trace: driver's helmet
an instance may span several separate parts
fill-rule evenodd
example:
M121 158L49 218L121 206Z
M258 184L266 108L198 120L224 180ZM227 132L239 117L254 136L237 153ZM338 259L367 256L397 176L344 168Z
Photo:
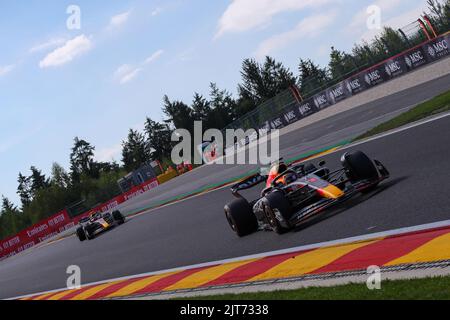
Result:
M100 219L102 216L100 212L96 212L92 214L91 217L91 221L94 221Z
M272 166L269 173L266 185L267 188L270 187L272 183L276 177L284 172L288 169L287 165L283 162L279 162L272 165Z

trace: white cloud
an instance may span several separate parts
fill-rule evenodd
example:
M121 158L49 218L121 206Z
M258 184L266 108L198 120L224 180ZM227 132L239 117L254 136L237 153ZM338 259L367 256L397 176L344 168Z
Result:
M15 65L8 65L4 66L0 66L0 77L3 76L4 76L11 72L15 67Z
M340 0L233 0L219 20L219 24L218 31L215 36L215 39L229 32L243 32L269 24L274 16L283 12L292 11L296 11L304 9L308 7L318 7L331 2L335 2Z
M151 13L152 16L156 16L162 13L164 9L162 7L158 7L154 9Z
M278 50L283 48L290 44L303 38L314 38L320 34L329 26L334 22L337 16L337 12L331 10L330 12L313 16L310 16L302 20L294 29L271 37L262 42L259 46L256 52L256 58L261 59L275 50Z
M114 78L121 84L124 84L129 82L137 76L141 70L141 68L131 66L131 65L126 64L121 66L116 70L114 74Z
M121 13L112 17L110 20L109 28L118 27L124 25L129 19L132 10L129 10L129 11Z
M159 50L154 53L149 57L145 60L145 64L147 64L151 63L155 61L160 57L161 57L164 52L164 50L160 49L162 50Z
M118 144L113 146L101 149L100 150L96 152L95 157L97 161L102 162L108 162L113 160L117 160L120 156L122 151L122 144Z
M144 68L147 65L157 60L165 52L162 49L157 51L150 56L143 62L138 66L134 66L127 64L125 64L121 66L115 71L114 75L114 79L120 83L121 84L125 84L129 82L135 78Z
M91 49L93 45L91 39L83 35L77 37L68 41L62 46L56 49L52 52L47 55L39 64L40 68L57 67L65 64L70 62L79 56L85 53Z
M60 46L66 42L67 40L63 38L53 38L43 43L39 44L36 45L29 50L30 53L34 53L44 51L56 47Z

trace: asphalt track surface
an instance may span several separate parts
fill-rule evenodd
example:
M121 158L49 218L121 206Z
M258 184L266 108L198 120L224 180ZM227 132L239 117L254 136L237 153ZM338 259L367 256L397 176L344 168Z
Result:
M450 188L450 116L355 147L382 161L391 172L392 177L381 185L377 191L369 195L356 197L343 208L334 210L314 223L293 232L280 236L270 232L260 232L241 239L232 233L223 214L223 204L233 199L228 189L221 189L140 215L120 227L102 235L92 241L80 243L74 236L43 247L33 249L0 262L0 298L7 298L66 287L66 270L69 265L81 266L83 284L91 282L208 262L355 236L398 228L450 219L450 203L448 195ZM408 90L325 120L282 137L282 153L286 156L299 154L307 143L318 149L321 143L328 143L326 135L333 131L338 135L355 135L363 132L381 119L392 117L392 112L418 103L450 88L450 75L421 86L421 90ZM323 157L331 168L338 168L340 152ZM250 197L255 197L261 189L257 188L245 193Z

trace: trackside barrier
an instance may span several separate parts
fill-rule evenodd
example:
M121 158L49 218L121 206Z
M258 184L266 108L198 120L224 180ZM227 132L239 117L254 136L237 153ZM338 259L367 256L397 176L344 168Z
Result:
M177 177L178 173L174 170L166 173L162 174L157 177L159 184L162 184L169 181L170 180L176 177Z
M259 124L258 128L261 134L271 129L279 129L311 115L357 94L394 79L415 70L420 67L434 62L450 55L450 34L448 33L435 39L424 43L386 60L363 71L321 92L306 100L289 105L275 117Z
M368 68L335 85L320 92L308 99L301 101L289 90L272 99L267 101L260 107L232 123L226 128L241 128L246 130L252 128L258 131L260 136L264 136L272 130L283 128L353 96L406 74L421 67L449 56L450 52L450 33L449 32L436 38L423 43L406 51ZM198 146L198 150L202 150L203 159L208 163L216 160L215 151L218 147L213 143L205 147ZM243 140L238 142L239 147L244 147L249 141ZM279 102L279 96L283 97L282 102L283 108ZM226 150L231 146L225 146Z
M66 210L64 210L22 231L16 235L0 241L0 260L13 256L19 253L68 230L76 226L81 218L86 217L95 212L100 211L102 212L114 210L119 205L137 196L157 187L159 184L157 179L153 179L133 188L129 191L112 199L107 202L97 206L89 211L81 215L74 218L71 218Z

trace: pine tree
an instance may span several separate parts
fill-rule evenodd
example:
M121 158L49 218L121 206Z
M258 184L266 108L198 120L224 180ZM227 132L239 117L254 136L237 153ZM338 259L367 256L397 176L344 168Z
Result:
M300 59L299 68L299 75L300 73L298 84L301 92L304 97L309 96L316 93L325 88L330 80L330 78L327 73L326 69L322 68L318 65L314 64L312 60L308 59L306 60Z
M152 159L156 159L161 160L170 157L172 141L171 143L171 132L167 124L163 124L155 121L147 117L145 125L146 141L146 146L149 153Z
M167 118L165 121L167 123L171 123L174 128L179 129L185 129L192 133L193 133L194 123L194 118L193 111L191 108L181 101L170 101L169 97L166 94L163 99L163 112Z
M88 142L77 137L74 140L74 145L71 152L70 156L71 172L71 176L73 183L79 183L82 175L85 175L91 177L96 175L94 167L95 166L94 155L95 147Z
M144 135L135 130L130 129L127 140L122 143L122 160L126 169L129 171L135 170L142 166L144 163L150 160L149 152L147 147Z
M242 78L242 83L238 85L239 99L251 101L255 107L267 100L274 97L281 92L285 90L295 83L295 78L292 72L281 63L276 61L270 57L267 56L263 64L259 64L255 59L247 59L243 61L241 74Z
M17 193L19 196L21 201L22 207L23 208L29 206L32 200L31 188L30 181L30 177L27 177L19 173L18 180L18 184Z
M53 162L52 168L50 182L53 185L63 189L69 187L70 185L70 177L69 175L62 166L55 162L54 164Z

